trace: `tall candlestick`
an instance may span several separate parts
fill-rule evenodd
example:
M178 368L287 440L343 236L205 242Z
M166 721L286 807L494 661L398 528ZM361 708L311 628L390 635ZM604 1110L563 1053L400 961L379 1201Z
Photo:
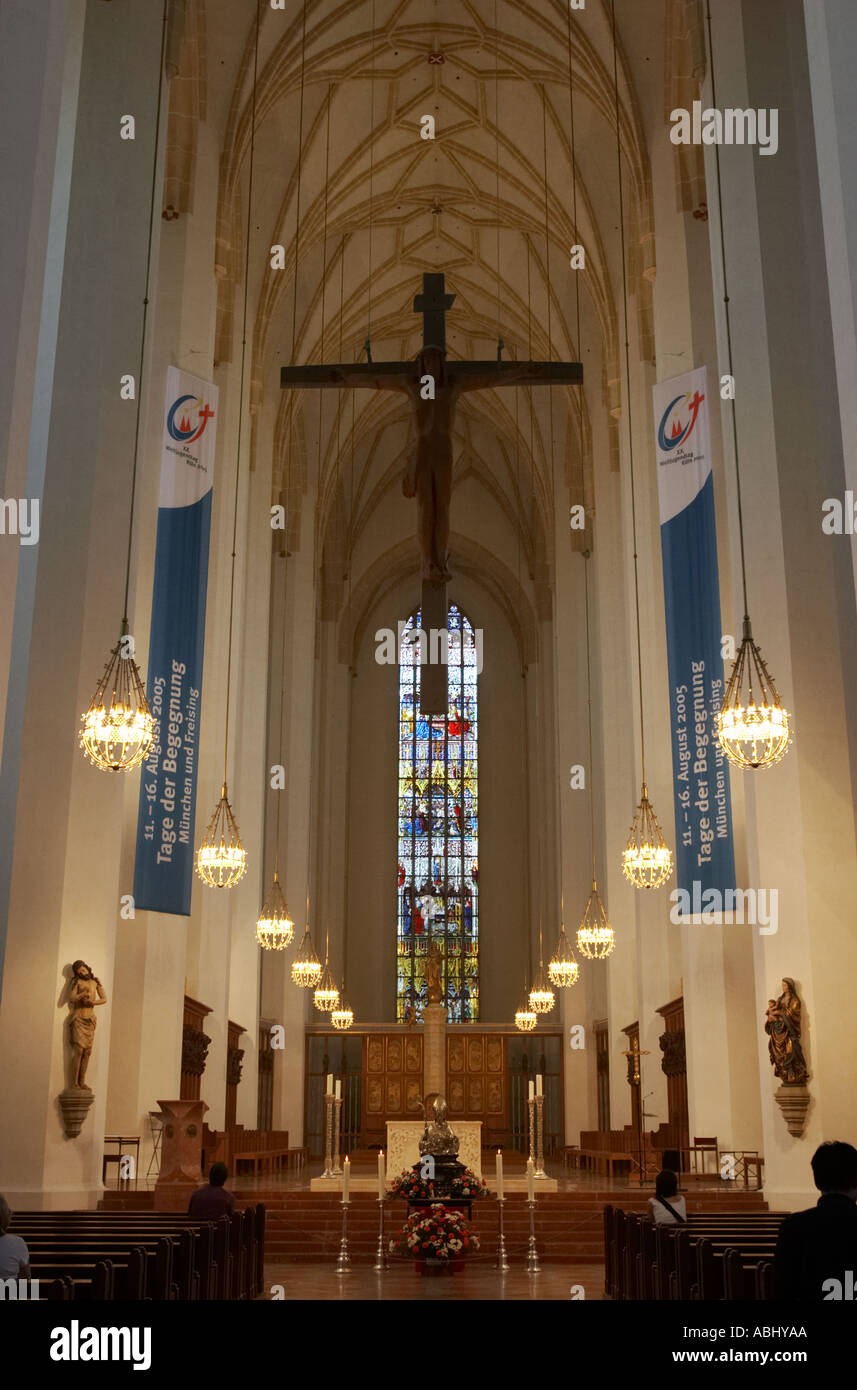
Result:
M340 1079L336 1079L335 1084L335 1099L341 1099L341 1083Z
M326 1079L326 1095L333 1095L333 1077L331 1073L328 1073Z
M548 1175L544 1169L544 1111L545 1099L543 1095L536 1095L533 1107L535 1111L536 1127L535 1166L535 1179L546 1179Z
M496 1171L497 1191L498 1199L503 1201L503 1165L502 1152L498 1148L496 1160Z
M528 1099L531 1100L534 1098L535 1091L534 1090L534 1084L533 1080L529 1080L528 1085Z
M543 1079L541 1074L536 1075L536 1090L535 1092L536 1096L542 1096L543 1092Z
M341 1122L343 1101L341 1095L341 1085L338 1078L335 1083L334 1094L331 1099L333 1112L334 1152L332 1172L336 1175L341 1174L340 1155L340 1150L342 1139L342 1126Z
M378 1159L378 1195L380 1200L384 1200L386 1195L385 1176L385 1162L384 1151L380 1149Z
M535 1199L534 1186L534 1164L532 1158L528 1158L526 1167L527 1185L528 1199L531 1203Z
M350 1160L348 1156L344 1159L343 1170L342 1195L341 1200L344 1205L348 1203L350 1175Z
M324 1169L321 1176L326 1179L334 1176L333 1153L333 1114L335 1103L332 1091L325 1093L324 1099L325 1119L325 1152Z

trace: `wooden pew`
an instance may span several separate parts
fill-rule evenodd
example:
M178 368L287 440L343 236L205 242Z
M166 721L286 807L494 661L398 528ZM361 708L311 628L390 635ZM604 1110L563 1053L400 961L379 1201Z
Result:
M201 1222L185 1214L145 1212L16 1212L10 1229L25 1240L40 1271L33 1276L52 1280L52 1298L70 1295L69 1280L74 1282L74 1296L108 1298L244 1299L258 1297L263 1287L265 1210L261 1204L215 1222Z
M685 1225L656 1225L641 1213L627 1213L608 1205L604 1209L605 1295L613 1299L643 1299L670 1300L709 1299L769 1297L772 1283L770 1264L784 1212L692 1213Z

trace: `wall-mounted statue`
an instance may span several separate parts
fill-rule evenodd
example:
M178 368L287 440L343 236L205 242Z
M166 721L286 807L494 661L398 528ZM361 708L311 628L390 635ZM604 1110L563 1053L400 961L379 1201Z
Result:
M782 981L783 991L777 1000L769 1000L766 1015L765 1029L769 1037L769 1055L776 1077L786 1083L804 1083L809 1079L801 1042L801 1004L793 979L785 977Z
M810 1096L806 1083L809 1077L801 1039L801 1017L802 1007L793 978L785 977L782 981L782 992L776 1000L769 999L765 1017L765 1030L768 1035L769 1056L776 1076L782 1083L774 1097L783 1112L790 1133L797 1138L803 1133Z
M69 1002L72 1008L70 1030L73 1047L73 1058L71 1086L78 1089L91 1090L84 1082L95 1037L96 1021L94 1007L107 1003L107 996L99 979L95 977L91 967L81 960L77 960L72 965L73 978L69 988Z
M67 1137L72 1138L78 1135L94 1098L92 1091L85 1080L94 1042L96 1025L95 1007L107 1003L107 996L103 986L88 964L82 960L76 960L71 967L71 975L63 995L63 1001L71 1007L69 1030L72 1052L70 1085L58 1096Z

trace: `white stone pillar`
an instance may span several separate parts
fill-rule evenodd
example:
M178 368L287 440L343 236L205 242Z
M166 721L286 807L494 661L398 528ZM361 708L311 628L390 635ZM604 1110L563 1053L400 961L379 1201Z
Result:
M120 398L120 372L137 370L140 310L150 196L160 14L90 6L81 57L82 6L44 7L47 26L39 39L32 7L4 7L4 55L20 79L41 104L40 151L35 163L40 205L33 205L28 314L40 315L36 370L38 408L28 429L19 414L17 428L27 434L28 467L42 494L42 533L18 587L6 721L2 794L8 929L5 957L7 985L0 1009L0 1048L21 1063L5 1070L0 1085L4 1113L13 1116L20 1142L5 1157L0 1182L13 1204L60 1206L92 1203L100 1193L112 1023L114 943L120 924L122 806L128 783L92 769L76 745L80 721L121 625L135 407ZM68 1080L67 1012L57 1004L64 969L77 957L87 958L107 990L87 1079L96 1097L78 1138L65 1138L55 1099ZM137 116L137 140L121 141L118 116L127 111ZM120 33L139 61L126 70L114 62ZM41 285L36 263L47 234L48 255Z
M290 968L304 931L310 825L316 628L314 579L315 563L313 528L315 493L310 489L303 498L300 547L294 555L274 562L271 659L271 687L279 692L282 645L278 638L285 603L286 639L283 741L279 733L279 701L272 701L269 712L269 764L282 762L286 770L285 790L277 794L282 797L280 843L280 880L295 927L295 945L284 952L265 953L262 965L262 1014L284 1026L284 1049L274 1053L274 1128L288 1130L292 1144L303 1143L304 1125L305 1022L312 1007L306 991L291 983ZM270 839L265 876L266 891L273 876L272 843ZM275 811L268 801L269 836L275 823ZM287 565L287 575L281 576L280 566Z
M730 297L750 608L755 635L795 718L795 744L780 765L767 773L741 773L733 797L744 794L749 885L779 893L778 931L767 935L754 931L755 1025L767 1194L774 1206L807 1205L814 1197L808 1160L820 1140L847 1137L853 1121L853 1089L841 1061L853 1041L854 1025L849 994L855 963L853 904L857 883L855 858L852 652L856 641L849 540L821 533L821 503L845 489L841 426L830 387L836 376L835 338L828 313L830 295L846 293L848 287L828 280L821 201L814 171L816 156L803 12L786 8L772 29L763 5L728 1L713 15L718 105L778 108L779 146L776 156L761 156L751 148L721 151ZM794 978L804 1004L804 1033L813 1102L802 1139L790 1137L776 1104L763 1024L767 999L780 993L782 977ZM735 543L737 524L734 472L730 490L730 528ZM799 189L800 216L783 221L782 207L793 204ZM741 611L740 576L733 572L733 603ZM719 335L721 365L727 371L723 337ZM717 246L716 205L710 226Z

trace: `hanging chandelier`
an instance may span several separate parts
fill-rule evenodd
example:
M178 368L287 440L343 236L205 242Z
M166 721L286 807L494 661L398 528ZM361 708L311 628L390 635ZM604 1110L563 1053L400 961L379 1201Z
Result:
M594 879L592 888L577 934L577 945L582 954L589 959L603 959L611 954L615 946L615 935L609 921Z
M717 714L715 728L719 746L732 764L741 768L764 769L774 766L784 756L791 742L791 723L789 713L781 704L776 687L752 635L749 617L745 616L743 639L727 684L721 709Z
M218 888L231 888L241 879L246 871L246 853L241 843L236 822L227 795L227 786L224 780L221 796L202 841L197 851L196 862L197 874L207 886Z
M338 1006L340 999L340 991L336 985L329 967L329 931L326 938L326 949L324 966L318 982L314 989L313 1000L315 1008L324 1012L330 1012Z
M547 963L547 979L560 990L567 990L578 981L581 971L565 931L565 896L560 893L560 940L557 941L556 950Z
M256 936L261 948L271 950L282 950L291 944L294 938L294 924L288 913L286 902L279 881L277 868L275 868L272 886L266 898L256 925Z
M331 1013L331 1022L333 1027L338 1031L346 1031L351 1028L354 1020L354 1014L343 994L339 999L337 1006Z
M565 932L563 922L555 951L549 963L547 972L550 982L558 988L568 988L574 985L579 977L579 966L572 949L571 944Z
M304 988L314 988L319 982L322 976L323 968L315 949L308 926L307 927L291 967L291 979L297 985Z
M529 1005L528 999L525 992L524 1000L516 1012L514 1020L516 1028L522 1032L529 1032L533 1031L537 1023L537 1014Z
M545 975L542 959L540 960L539 969L533 988L529 992L528 1000L530 1008L538 1014L550 1012L553 1008L555 1003L555 995Z
M154 720L147 701L140 672L132 655L122 653L131 640L128 634L128 623L125 617L119 641L112 652L88 709L82 717L80 745L93 764L101 770L128 771L143 763L154 739Z
M657 888L666 882L673 870L672 854L663 837L657 817L648 798L647 786L644 780L642 787L641 798L622 857L622 868L625 876L637 889Z
M314 1007L321 1011L330 1012L339 1004L340 992L334 981L329 968L325 966L318 984L315 988L313 997Z

